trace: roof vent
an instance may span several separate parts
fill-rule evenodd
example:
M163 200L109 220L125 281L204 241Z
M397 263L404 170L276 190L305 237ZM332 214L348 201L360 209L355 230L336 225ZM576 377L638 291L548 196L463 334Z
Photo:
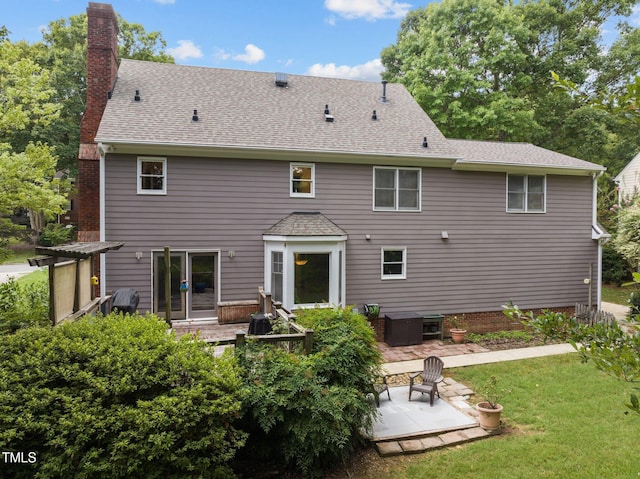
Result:
M288 87L288 77L287 73L277 72L275 74L275 85L278 87L284 88Z
M192 121L196 122L200 120L199 119L198 113L196 109L194 109L193 112Z
M324 113L326 123L327 122L333 122L334 120L334 116L330 114L330 113L328 105L327 103L325 106Z
M141 100L140 95L139 89L135 91L134 101L139 102Z
M386 86L388 82L385 80L381 81L383 89L382 94L382 98L381 96L380 100L382 103L386 103L387 102L386 91Z
M426 135L425 137L423 137L422 147L427 148L428 147L428 143Z
M376 120L378 119L377 115L376 110L373 110L373 112L371 118L371 119L375 121Z

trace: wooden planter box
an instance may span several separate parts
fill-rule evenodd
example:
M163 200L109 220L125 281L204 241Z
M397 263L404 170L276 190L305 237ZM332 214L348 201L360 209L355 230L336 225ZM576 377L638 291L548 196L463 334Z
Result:
M244 301L227 301L218 303L218 323L222 324L239 323L248 323L250 320L250 314L255 313L260 311L260 306L257 300L246 300Z

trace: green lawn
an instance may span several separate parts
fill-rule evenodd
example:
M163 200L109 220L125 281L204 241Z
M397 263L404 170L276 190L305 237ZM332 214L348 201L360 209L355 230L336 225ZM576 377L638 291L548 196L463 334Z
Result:
M48 282L48 274L47 268L42 269L34 271L24 276L18 277L17 282L23 285L30 284L38 282Z
M629 286L619 287L615 285L603 285L602 292L602 301L607 302L628 306L627 301L631 292L635 290L638 290L638 286L634 284Z
M490 375L496 375L501 383L512 391L501 401L504 406L503 420L506 424L505 434L458 447L412 456L373 460L380 461L375 468L376 479L423 479L441 477L448 479L576 478L636 478L640 476L640 456L638 452L638 439L640 435L640 416L626 413L624 405L632 389L629 384L620 382L596 370L592 363L582 364L577 354L501 363L448 370L447 374L477 390ZM364 479L373 473L369 471L349 476L355 479Z

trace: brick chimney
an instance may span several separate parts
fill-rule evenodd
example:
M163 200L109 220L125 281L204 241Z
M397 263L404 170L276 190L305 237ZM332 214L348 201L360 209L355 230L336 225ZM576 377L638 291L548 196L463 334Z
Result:
M88 28L87 37L87 95L86 108L80 124L80 144L78 162L78 241L100 241L100 208L99 199L100 177L98 145L94 141L108 98L116 79L118 66L118 27L116 15L111 5L90 2L87 11Z

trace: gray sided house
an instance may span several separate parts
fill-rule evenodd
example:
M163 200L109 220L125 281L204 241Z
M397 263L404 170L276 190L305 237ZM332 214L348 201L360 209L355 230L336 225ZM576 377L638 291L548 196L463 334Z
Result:
M567 307L599 298L599 232L595 220L595 179L602 167L530 145L446 139L401 85L193 67L123 60L96 137L101 153L103 199L101 210L103 240L124 242L126 246L106 257L103 287L110 290L132 286L140 293L140 309L161 312L165 309L163 246L172 250L173 318L216 318L218 302L253 299L261 284L289 309L317 305L378 303L384 311L414 311L450 314L496 312L509 299L524 308ZM188 280L190 291L181 294L178 287L181 280Z

